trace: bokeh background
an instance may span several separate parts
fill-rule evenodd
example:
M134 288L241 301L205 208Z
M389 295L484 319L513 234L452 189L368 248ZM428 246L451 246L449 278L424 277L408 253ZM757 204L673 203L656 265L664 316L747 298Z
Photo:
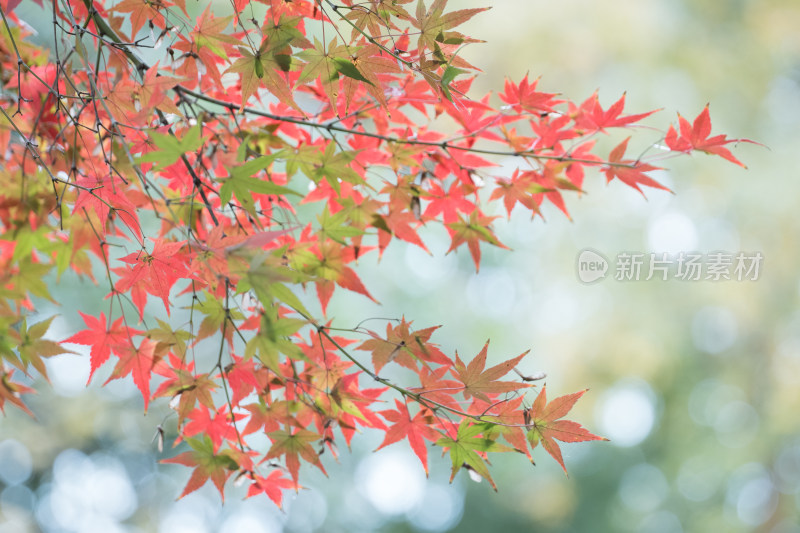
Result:
M486 248L479 276L465 251L447 255L447 235L432 229L423 235L434 255L429 256L412 246L392 245L380 263L366 256L358 272L383 305L377 306L357 296L335 299L330 313L345 327L368 317L406 317L419 326L445 324L434 338L447 350L470 358L491 338L490 356L498 360L532 349L523 371L546 371L550 396L591 388L571 417L612 441L562 446L570 478L539 448L535 467L517 455L496 458L493 471L500 492L461 475L449 485L449 460L433 454L429 480L406 445L397 444L373 454L381 435L365 433L336 461L326 457L329 479L307 468L304 491L287 495L283 512L263 497L242 501L234 488L223 506L210 486L176 502L190 470L161 464L153 436L170 409L155 403L145 417L135 386L125 381L86 388L87 355L63 356L48 362L52 385L28 401L38 420L11 409L0 420L0 532L298 532L588 531L673 533L706 531L800 533L800 275L800 164L800 5L794 0L565 0L502 0L463 27L465 33L488 41L465 49L464 55L486 73L474 83L475 95L502 88L503 78L542 77L539 87L581 101L598 89L606 107L626 91L630 112L662 108L634 138L642 150L659 141L678 111L692 119L710 102L715 132L756 140L766 147L742 143L733 152L750 167L748 171L704 154L669 160L658 178L676 192L647 191L647 199L619 183L608 184L598 173L587 178L585 195L567 199L573 222L548 206L544 221L515 213L510 222L497 221L498 235L514 252ZM761 252L764 258L758 281L603 281L587 286L576 277L577 254L587 246L611 258L622 252L732 251ZM62 339L81 324L74 307L90 312L104 292L66 277L53 290L61 314L52 335ZM450 0L451 8L482 6L487 0ZM32 1L17 10L37 11ZM39 37L45 40L47 15Z

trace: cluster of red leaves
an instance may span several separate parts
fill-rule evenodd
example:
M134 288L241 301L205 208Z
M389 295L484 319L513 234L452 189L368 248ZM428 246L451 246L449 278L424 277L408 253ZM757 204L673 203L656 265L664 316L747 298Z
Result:
M536 216L547 201L568 215L563 193L582 191L586 169L597 169L633 188L662 187L647 174L658 167L627 155L628 138L604 157L596 154L595 139L633 126L652 113L626 114L624 96L604 109L596 93L578 104L538 90L536 80L507 81L498 102L467 96L475 69L459 51L475 40L455 30L483 9L448 10L445 0L321 0L234 0L227 16L179 0L69 1L53 3L56 51L49 53L30 42L27 27L14 13L19 0L0 0L0 81L3 86L0 144L6 151L0 175L0 261L3 292L0 301L0 409L7 401L26 410L19 396L32 391L13 376L13 370L46 372L43 359L68 350L44 338L51 320L27 326L33 298L50 298L44 276L69 271L107 283L109 310L98 317L82 314L86 328L62 342L91 345L91 374L113 360L109 380L131 375L145 402L166 397L175 411L177 437L191 449L167 461L194 467L185 495L211 480L221 492L230 476L250 480L248 495L264 493L280 505L282 489L298 488L301 463L325 470L320 457L363 427L386 432L382 447L406 439L426 469L429 443L450 452L454 475L462 466L489 480L488 452L516 451L528 455L539 442L564 467L556 440L571 442L600 438L563 418L582 392L546 403L545 391L527 408L525 380L503 380L523 355L486 369L486 346L470 363L448 356L429 340L435 328L413 330L405 319L388 323L385 335L357 327L341 337L305 308L297 290L314 287L323 317L333 293L341 288L375 299L355 270L356 259L399 240L427 249L419 231L423 225L441 224L451 236L451 252L465 245L478 269L483 245L503 246L491 228L498 199L509 216L518 204ZM666 134L666 146L675 153L702 151L739 163L724 146L734 141L720 135L709 138L711 124L706 108L692 126L684 119ZM418 383L400 385L378 375L388 365L401 365L418 375ZM515 158L519 165L509 177L496 169L500 158ZM163 51L160 61L147 64L140 53L148 47ZM251 445L252 435L267 435L269 447ZM395 393L394 409L382 402Z

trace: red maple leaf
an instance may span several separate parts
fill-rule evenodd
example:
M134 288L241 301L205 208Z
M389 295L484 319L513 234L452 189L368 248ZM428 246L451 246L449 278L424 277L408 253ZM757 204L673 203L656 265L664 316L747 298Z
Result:
M124 0L114 7L117 11L130 13L131 35L134 41L136 36L147 21L151 22L161 28L164 27L165 21L158 9L162 4L143 0Z
M506 78L504 92L499 95L502 101L511 106L517 112L525 111L532 112L549 112L553 111L553 107L564 102L561 100L554 100L556 93L543 93L536 90L539 78L530 83L526 74L519 84L515 84Z
M140 335L141 331L130 328L123 324L123 318L121 317L108 327L106 325L107 321L103 311L98 318L79 312L88 328L79 332L62 342L91 346L90 355L90 363L91 369L87 384L91 381L94 372L107 361L111 353L122 353L131 343L131 338L135 335Z
M460 213L470 213L476 208L475 204L467 199L464 190L466 188L459 183L453 183L446 192L442 186L434 182L431 185L424 198L429 202L423 214L423 219L432 219L441 215L441 218L446 224L458 222ZM448 227L448 231L452 234L454 230Z
M579 129L594 130L605 132L605 128L612 127L624 127L633 124L650 115L658 110L632 115L621 115L624 109L625 101L625 93L613 104L609 108L605 110L600 106L597 91L593 95L581 104L579 116L576 119L576 125Z
M169 316L170 312L169 291L177 280L188 275L188 270L184 256L178 253L184 246L185 242L171 242L161 239L154 239L155 244L152 252L148 254L144 252L133 253L120 259L132 266L113 269L121 277L114 287L118 292L124 293L130 290L134 291L134 300L141 315L143 315L143 308L146 301L144 294L146 292L161 298Z
M477 210L471 212L468 219L462 219L457 222L445 225L450 229L453 230L451 234L451 245L447 252L448 254L466 242L476 268L476 273L479 269L481 256L480 245L481 240L502 248L509 249L499 241L490 228L491 223L496 217L485 216Z
M268 496L278 507L282 508L282 489L297 489L302 488L290 479L283 477L281 470L275 470L266 477L263 477L256 474L253 475L253 482L248 489L247 498L255 496L262 493Z
M193 450L183 453L171 458L162 460L161 462L179 464L194 468L191 476L179 498L181 498L203 486L209 479L214 483L224 502L224 485L229 476L235 471L240 469L240 463L244 463L251 467L252 462L250 458L239 452L229 449L217 453L214 449L212 441L208 436L204 436L202 440L190 438L185 440Z
M376 333L368 332L373 338L365 341L356 348L360 350L371 351L373 364L377 373L386 365L392 361L413 370L418 368L417 360L450 366L453 362L435 345L429 342L430 337L438 327L432 327L410 332L409 327L412 322L406 322L403 317L400 324L395 327L388 323L385 339Z
M463 392L466 400L473 396L487 403L491 403L492 399L488 396L513 391L531 386L525 383L502 381L496 380L511 371L528 352L527 351L512 359L505 361L486 370L485 367L489 342L487 341L479 354L467 365L456 355L455 365L451 370L452 375L463 384Z
M711 131L711 123L708 103L691 125L688 120L678 114L680 132L680 136L671 124L665 139L665 143L672 151L685 152L696 150L720 156L746 169L747 167L737 159L732 154L724 145L732 143L745 142L759 144L747 139L728 139L726 135L721 134L709 138Z
M189 437L199 434L203 434L208 436L213 444L215 454L219 449L224 441L235 436L235 430L232 424L231 417L227 412L227 405L223 405L211 417L211 410L204 407L199 407L193 410L187 417L190 421L183 427L183 434ZM236 421L246 416L242 414L233 415Z
M613 164L607 166L604 170L608 182L612 181L615 177L619 179L629 186L637 190L644 196L644 192L640 189L639 185L643 185L673 192L644 173L655 170L660 170L660 168L640 161L636 161L628 159L622 159L627 147L630 137L628 137L610 152L608 162Z
M243 408L250 412L251 416L244 430L240 431L243 437L257 431L262 430L267 433L279 430L281 426L293 425L301 428L301 424L290 414L290 403L284 400L275 400L270 403L254 403L243 406Z
M451 408L456 410L460 410L460 406L453 396L463 390L463 386L460 382L448 379L444 379L445 375L449 370L449 366L443 366L433 370L427 367L422 368L419 375L420 383L420 387L411 387L410 390L419 393L423 398Z
M379 412L385 419L394 424L387 430L384 440L375 451L406 438L422 464L427 476L428 472L426 440L434 441L442 436L430 426L431 413L426 409L420 410L415 416L411 416L406 405L395 398L396 410L384 410Z
M142 394L144 401L144 410L147 411L150 395L150 388L149 386L153 368L157 361L155 356L156 342L148 338L144 338L138 348L129 344L122 349L120 354L118 354L120 358L110 376L104 385L113 380L132 374L134 382Z
M561 466L566 475L567 472L559 446L555 441L556 439L565 442L577 442L609 439L592 434L576 422L560 419L567 415L577 401L587 390L559 397L547 404L546 395L546 386L543 386L532 407L525 414L527 421L528 431L527 438L533 450L541 440L544 448Z
M513 209L518 202L527 208L532 212L532 217L540 213L539 206L539 200L535 195L548 191L546 187L535 182L534 178L536 173L529 171L520 173L516 168L510 178L497 178L497 187L490 196L490 200L502 199L508 215L510 216Z

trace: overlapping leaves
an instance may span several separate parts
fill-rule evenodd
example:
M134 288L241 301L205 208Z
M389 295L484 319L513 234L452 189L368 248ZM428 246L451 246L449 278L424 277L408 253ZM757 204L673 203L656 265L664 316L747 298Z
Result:
M605 109L597 92L579 104L538 89L539 80L507 81L498 101L469 93L475 69L461 54L462 47L478 40L457 30L484 9L455 9L445 0L377 0L339 5L308 0L269 0L262 21L240 0L226 14L205 4L192 22L183 0L105 2L76 0L56 12L56 44L68 41L70 49L49 56L34 44L9 1L0 35L0 63L6 90L0 122L0 144L8 149L0 177L0 403L27 409L20 397L33 391L14 372L47 374L45 360L68 350L46 336L52 319L29 321L36 298L51 298L43 277L69 269L108 288L108 309L97 316L81 313L85 327L62 342L89 346L90 380L99 373L107 380L131 376L145 404L164 397L175 411L177 442L186 449L167 461L193 468L183 496L210 482L222 493L230 477L249 482L248 496L263 494L280 506L282 490L299 489L303 464L325 471L323 458L366 428L384 433L380 448L406 440L428 472L428 447L435 444L451 457L453 477L463 468L494 485L489 468L489 454L512 451L529 455L539 444L565 468L558 442L601 439L565 417L583 392L547 402L544 386L529 409L525 393L532 383L510 377L526 354L488 365L487 344L474 359L452 358L430 340L437 327L414 328L405 318L387 321L384 333L324 320L334 294L343 288L380 301L380 287L366 286L359 272L359 260L400 240L426 250L424 226L439 225L451 238L450 252L467 249L477 271L486 245L504 248L494 230L495 212L523 209L542 217L548 202L568 216L567 199L587 189L586 173L593 168L633 189L665 189L651 175L657 168L643 156L632 157L627 137L606 155L597 153L597 136L623 136L653 112L627 112L624 94ZM712 134L708 107L691 123L679 115L678 127L669 126L663 141L673 154L703 151L742 165L727 148L736 140ZM395 383L394 365L412 372L411 383ZM56 66L52 57L74 57L75 64ZM319 308L299 293L315 290ZM517 168L507 174L499 165L516 160ZM64 27L82 29L66 38ZM163 50L157 63L146 59Z

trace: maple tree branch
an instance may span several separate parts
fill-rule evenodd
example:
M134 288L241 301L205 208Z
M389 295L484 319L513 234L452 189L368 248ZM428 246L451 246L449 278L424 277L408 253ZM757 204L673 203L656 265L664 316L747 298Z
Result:
M223 322L221 335L220 348L216 365L222 375L226 375L225 369L222 365L222 359L226 338L227 327L229 321L233 324L230 314L229 304L230 292L227 278L225 284L226 293L225 302L225 318ZM232 402L228 386L228 379L221 380L229 411L229 416L232 423L239 447L242 452L246 454L245 446L238 428L235 422L234 406Z
M428 141L389 136L376 133L336 126L334 122L328 123L321 123L293 117L284 116L218 99L186 88L177 84L173 89L204 101L242 112L271 119L277 121L342 133L379 139L389 143L393 143L440 148L444 150L455 150L486 155L513 157L529 157L538 159L587 164L595 166L604 166L628 168L635 168L635 165L624 163L542 154L532 151L508 151L484 149L457 145L449 141ZM469 138L475 134L464 134L463 138Z
M190 175L204 205L209 213L213 223L218 226L219 222L204 190L202 181L195 171L185 154L181 154L181 159ZM116 33L97 12L93 7L93 0L82 0L89 11L89 15L94 21L99 31L116 43L122 43L122 41ZM146 63L141 60L131 51L126 47L121 50L141 74L150 68ZM168 133L173 136L176 136L165 116L161 110L156 109L157 114L161 123L168 126Z
M337 5L328 0L324 0L339 17L350 25L355 30L363 36L367 41L376 46L400 62L413 70L416 70L414 63L403 58L379 42L370 35L365 32L349 19L339 12L340 9L356 9L351 6ZM317 0L317 2L321 8L322 0Z
M29 101L22 96L21 92L22 88L21 79L21 70L23 66L27 69L27 66L22 59L17 46L6 17L4 9L0 6L0 14L17 58L17 91L18 95L17 102L17 110L13 115L21 114L21 105L23 101Z
M424 392L416 393L397 385L386 379L382 378L372 371L351 354L332 337L327 331L327 325L316 326L318 332L323 335L346 357L364 372L377 382L385 385L397 391L401 394L434 411L442 409L457 415L483 423L489 423L500 426L526 428L526 424L508 424L486 419L487 416L496 417L498 415L487 415L485 412L481 415L474 415L451 407L436 401L423 397Z
M271 119L277 121L342 133L379 139L389 143L396 143L419 146L427 146L444 149L450 149L479 154L512 157L532 157L537 159L586 164L596 166L635 168L635 165L624 163L541 154L533 151L508 151L484 149L456 145L448 141L439 142L395 137L338 126L333 122L326 124L300 118L279 115L265 111L212 97L176 84L172 90L225 108ZM90 11L90 15L100 31L115 42L123 42L91 6L92 0L82 0ZM139 58L131 51L126 48L121 51L140 71L147 70L151 67ZM372 42L391 54L387 49L359 30ZM201 190L201 196L209 209L210 205L205 197L205 193ZM191 175L195 179L194 170L184 161ZM402 61L409 66L414 64L398 57ZM158 110L159 115L163 123L163 114ZM463 137L471 137L475 134L469 133ZM211 213L212 218L217 225L216 217ZM332 7L339 7L326 0ZM351 23L349 19L341 17Z

